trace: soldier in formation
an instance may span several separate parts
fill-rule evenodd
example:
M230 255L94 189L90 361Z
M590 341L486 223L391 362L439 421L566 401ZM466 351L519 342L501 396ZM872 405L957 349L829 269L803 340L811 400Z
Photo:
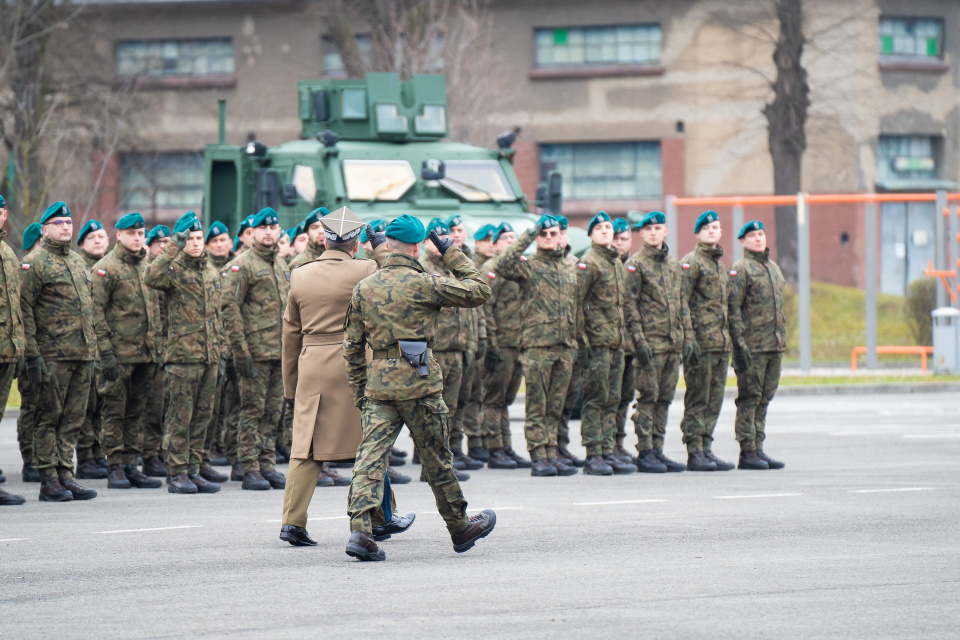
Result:
M20 304L20 291L19 280L20 262L6 241L7 232L4 228L8 215L5 199L0 194L0 277L2 281L0 285L0 395L4 400L0 410L0 420L2 420L6 404L14 378L18 376L24 364L25 336ZM0 488L0 506L14 506L24 504L25 500L24 496L9 493ZM0 483L5 481L2 470L0 472Z

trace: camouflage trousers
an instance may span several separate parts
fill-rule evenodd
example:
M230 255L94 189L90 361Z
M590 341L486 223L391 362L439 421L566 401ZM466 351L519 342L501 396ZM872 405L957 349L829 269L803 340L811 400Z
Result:
M78 437L84 421L93 373L93 363L88 361L48 361L46 365L49 372L48 378L41 382L38 392L34 438L37 467L42 477L57 477L64 479L73 478L73 460Z
M150 383L143 397L144 407L141 417L139 441L139 446L143 459L147 460L161 455L164 433L164 408L166 392L164 367L154 366L154 379Z
M237 460L240 407L239 375L232 378L228 376L222 387L220 424L221 434L220 444L221 450L233 465Z
M736 400L737 408L735 426L736 439L740 443L741 451L762 449L765 438L765 425L767 409L778 388L782 362L782 352L760 352L753 354L753 367L747 372L738 371L735 364L738 392Z
M457 412L464 371L464 351L434 351L433 356L440 366L443 378L442 398L447 407L448 413L448 422L447 427L449 438L447 445L453 451L455 441L459 451L462 447L462 430L458 435L453 432L452 418Z
M143 363L122 363L118 365L119 373L117 380L109 381L101 376L98 393L100 399L103 430L103 445L106 451L106 457L109 464L128 464L135 465L142 452L140 446L140 436L141 418L144 407L143 399L146 398L156 377L156 364L152 362Z
M679 369L681 362L680 352L655 352L651 361L644 367L636 366L636 389L639 393L636 408L632 417L638 439L637 450L641 452L664 446L669 407L674 398L679 378Z
M625 354L620 396L616 417L617 430L616 435L616 445L622 447L626 436L626 423L630 406L636 394L636 371L635 356L629 353Z
M273 470L276 464L276 443L277 429L282 409L284 397L281 360L255 361L256 376L251 377L239 376L239 385L241 401L237 440L237 459L242 464L243 473L256 470L267 472Z
M11 362L7 363L0 363L0 400L2 400L2 404L0 404L0 420L2 420L9 397L14 377L16 367L16 363Z
M520 357L526 383L524 432L527 443L527 449L533 460L556 457L558 445L558 432L563 405L569 386L575 351L565 346L531 348L524 350Z
M447 445L448 439L447 408L439 393L417 399L394 401L365 400L362 413L363 438L358 449L348 501L351 532L371 532L374 512L381 508L384 496L385 479L389 454L402 427L406 424L420 453L424 474L433 492L438 510L450 533L458 533L470 525L466 516L467 504L453 470L451 451Z
M197 472L202 462L206 432L212 417L217 377L217 365L199 364L171 364L164 367L165 391L164 435L163 446L168 477L187 472Z
M689 453L712 450L713 434L722 406L730 356L730 352L702 352L698 365L688 367L684 365L684 377L686 388L684 399L684 413L681 423L681 429L683 433L683 441Z
M37 386L32 384L24 373L18 379L18 390L21 396L21 403L20 414L17 420L17 437L21 455L24 465L30 464L37 465L34 442L37 402Z
M290 460L284 493L282 517L282 523L306 528L308 520L308 509L313 496L323 463L312 458L312 445L309 458L304 459L294 458ZM397 508L396 497L391 486L389 493L384 489L383 494L384 498L380 508L373 511L371 515L371 525L386 525L385 509L388 505L391 511L396 512ZM385 480L385 486L389 482Z
M281 446L288 450L292 447L292 438L294 411L294 402L285 400L282 406L281 417L278 425L277 446Z
M207 429L202 456L201 469L206 469L211 467L211 451L218 446L220 431L220 420L222 397L222 392L224 384L224 379L218 376L214 394L214 400L211 419Z
M588 456L592 456L613 453L616 444L617 422L617 412L620 400L620 385L622 381L624 364L624 353L622 349L593 348L594 356L584 373L582 382L584 398L582 411L581 428L582 443L586 450Z
M77 461L91 459L101 459L106 457L106 449L103 443L102 402L99 392L99 386L102 379L100 362L94 364L93 375L90 386L88 401L86 407L85 418L78 437L76 449Z
M523 371L516 348L508 347L500 347L502 359L494 370L484 370L483 379L483 430L486 449L512 448L512 440L509 417L509 407L516 399L520 385L523 379Z
M569 429L569 423L572 418L573 412L581 396L582 386L583 371L579 364L575 353L573 359L570 381L563 402L563 407L561 413L558 430L558 445L565 448L570 444Z
M454 433L466 434L467 439L467 447L483 447L483 428L481 412L482 396L482 373L483 363L479 361L472 354L467 360L459 396L457 410L453 417L454 426L450 430ZM462 443L458 440L451 443L451 449L460 449Z

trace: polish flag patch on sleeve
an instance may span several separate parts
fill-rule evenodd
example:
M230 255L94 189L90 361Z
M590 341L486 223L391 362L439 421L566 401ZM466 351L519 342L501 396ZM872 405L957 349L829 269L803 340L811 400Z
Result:
M106 271L102 269L98 269L96 272L98 276L104 277L106 275Z
M28 263L22 263L21 268L23 270L29 270L31 265Z
M584 263L580 262L577 264L577 268L582 270L586 270L587 269L587 265Z
M627 270L632 273L636 271L636 267L634 266L627 266Z
M494 279L496 278L496 274L494 272L490 271L488 271L487 275L489 279Z
M240 267L237 265L235 265L231 267L231 271L235 272L239 272L240 271Z
M683 263L682 262L681 267L683 270L689 270L690 268L690 264L688 263Z
M520 260L525 262L529 259L526 256L522 255L520 256Z
M734 277L738 276L737 275L737 271L735 270L730 270L729 272L729 276Z

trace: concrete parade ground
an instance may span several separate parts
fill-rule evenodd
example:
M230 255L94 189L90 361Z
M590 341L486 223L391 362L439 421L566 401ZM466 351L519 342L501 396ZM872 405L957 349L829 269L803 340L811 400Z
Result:
M39 503L38 484L22 484L13 418L0 422L0 464L7 477L4 489L27 496L27 505L0 508L0 638L60 637L81 638L482 638L735 638L957 638L960 618L960 407L955 393L777 397L769 410L767 452L788 464L783 471L744 471L603 477L531 478L528 471L479 470L462 487L472 510L496 509L497 529L465 554L455 554L427 485L416 480L420 468L409 463L399 469L416 479L396 489L400 511L418 513L413 528L382 543L387 562L363 564L345 556L347 487L316 490L308 529L320 542L316 548L294 548L279 540L282 491L248 492L232 481L216 495L180 496L161 490L107 490L106 480L82 481L100 492L93 502ZM723 459L736 461L733 400L726 400L713 449ZM678 425L683 405L673 404L666 454L685 461ZM514 443L522 443L522 423L514 421ZM404 432L397 446L412 452L411 440Z

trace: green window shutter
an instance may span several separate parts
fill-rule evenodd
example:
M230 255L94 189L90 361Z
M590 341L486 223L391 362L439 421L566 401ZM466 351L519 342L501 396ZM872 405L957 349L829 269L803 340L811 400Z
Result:
M934 37L927 38L927 55L933 57L938 56L939 52L939 44L938 39Z
M881 37L881 50L883 54L893 54L894 50L894 41L893 36L886 35Z
M568 40L568 30L565 28L558 29L553 29L553 41L554 45L566 45Z

